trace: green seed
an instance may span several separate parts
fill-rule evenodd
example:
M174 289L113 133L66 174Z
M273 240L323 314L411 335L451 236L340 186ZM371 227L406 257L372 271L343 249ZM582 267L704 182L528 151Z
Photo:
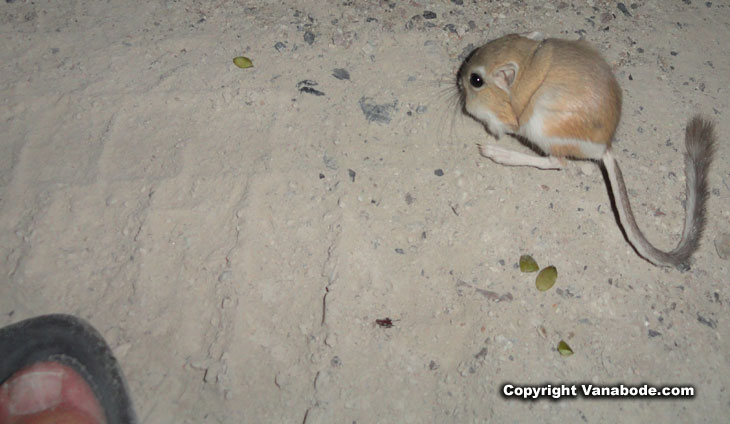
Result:
M563 356L569 356L573 354L574 353L572 349L570 347L565 341L561 340L559 343L557 348L559 353Z
M240 56L233 59L233 63L240 68L244 69L247 68L253 67L253 63L252 63L251 59L248 58L243 56Z
M527 273L531 272L535 272L539 270L539 267L535 260L529 255L522 255L519 260L519 264L521 272Z
M548 266L541 271L537 276L536 281L536 286L538 290L542 291L546 291L550 289L555 283L558 275L555 266Z

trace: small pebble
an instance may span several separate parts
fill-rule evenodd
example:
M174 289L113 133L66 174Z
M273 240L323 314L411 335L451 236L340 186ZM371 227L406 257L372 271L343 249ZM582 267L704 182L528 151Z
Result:
M303 93L312 94L316 96L323 96L326 94L323 92L313 88L319 84L315 81L311 80L303 80L298 82L296 86L297 86L298 90Z
M396 111L397 101L392 103L378 104L374 103L373 99L368 97L363 97L359 99L359 104L363 113L368 121L389 124L392 118L391 115Z
M342 68L337 68L333 70L332 76L340 80L348 80L350 79L350 75L348 71L346 69Z
M310 45L312 45L315 39L315 34L310 31L306 31L303 37L305 42L306 42Z
M706 318L698 313L697 314L697 321L713 329L717 329L717 321L711 318Z
M316 96L323 96L326 94L325 93L316 89L306 86L308 87L302 87L298 90L301 92L309 94L312 94Z
M483 359L487 357L488 353L488 349L487 347L483 347L478 353L474 355L475 359Z
M632 16L627 8L624 3L620 2L617 5L618 9L626 16Z
M410 30L416 27L416 25L422 21L422 16L418 15L414 15L406 22L405 27L406 29Z
M297 84L297 88L301 88L303 86L316 86L319 84L315 81L313 80L304 79L306 80L299 81Z
M340 358L338 356L334 356L331 360L331 365L334 367L340 367L342 363Z

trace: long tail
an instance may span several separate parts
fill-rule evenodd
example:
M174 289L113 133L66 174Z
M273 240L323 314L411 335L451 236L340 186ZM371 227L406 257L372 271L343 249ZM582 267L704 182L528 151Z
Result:
M709 194L707 181L709 168L713 158L715 139L713 123L696 115L687 125L685 139L687 152L685 156L686 190L687 196L685 206L685 221L681 239L674 250L667 252L658 249L649 242L639 228L634 217L621 171L617 162L608 149L601 158L607 172L621 223L624 228L627 238L638 254L653 264L661 266L674 266L680 269L688 269L690 256L698 249L701 237L705 227L706 219L705 205Z

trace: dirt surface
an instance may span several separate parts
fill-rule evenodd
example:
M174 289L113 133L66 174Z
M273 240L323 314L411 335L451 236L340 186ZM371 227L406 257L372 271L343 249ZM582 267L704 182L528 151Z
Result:
M124 368L141 421L148 423L328 422L387 423L455 422L726 422L730 409L730 294L726 245L730 231L730 114L730 8L725 1L459 1L307 1L285 4L263 1L44 2L15 0L0 4L0 302L0 326L43 313L66 312L88 319L107 339ZM594 163L574 162L564 172L503 167L479 156L476 144L491 141L481 126L456 110L453 76L469 50L503 34L533 30L555 37L588 40L606 56L624 90L624 112L614 149L622 166L640 227L662 248L673 246L680 237L684 198L683 141L685 123L694 112L715 120L720 141L711 175L708 230L690 272L656 268L636 255L616 224L600 169ZM500 389L504 383L693 385L694 399L648 400L572 398L557 402L504 399ZM535 274L522 274L516 265L521 254L531 254L541 266L557 266L557 285L545 293L535 290ZM240 54L253 60L254 68L238 69L231 60ZM562 339L576 352L565 358L556 349ZM508 137L498 145L524 149ZM375 323L389 317L392 327Z

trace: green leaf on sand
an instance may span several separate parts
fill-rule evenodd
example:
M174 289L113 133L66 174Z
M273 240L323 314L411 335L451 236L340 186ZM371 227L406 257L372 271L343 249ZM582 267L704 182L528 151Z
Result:
M247 68L253 67L253 63L252 63L251 59L248 58L243 56L240 56L233 59L233 63L240 68L244 69Z
M546 291L550 289L555 283L557 278L557 269L553 266L549 266L540 271L541 272L537 275L536 282L536 286L538 290L542 291Z
M559 353L563 356L569 356L573 354L574 353L572 349L570 347L565 341L561 340L559 343L557 348Z
M522 255L519 261L520 271L526 273L539 271L539 267L535 260L529 255Z

